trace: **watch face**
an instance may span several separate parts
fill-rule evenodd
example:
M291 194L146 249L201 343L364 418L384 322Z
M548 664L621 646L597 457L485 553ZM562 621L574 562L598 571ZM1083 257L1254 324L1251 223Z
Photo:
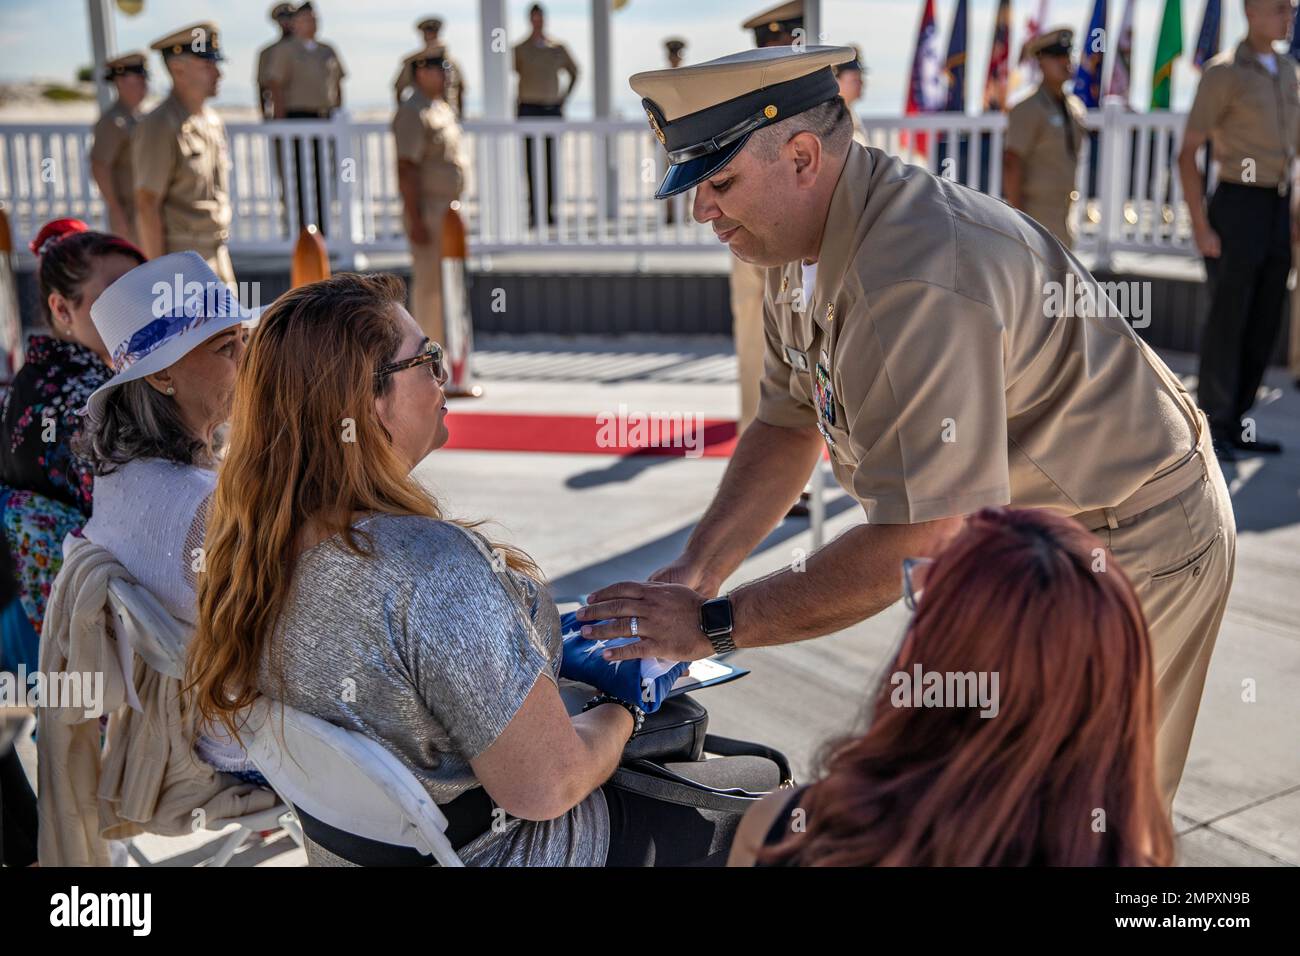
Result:
M704 631L709 634L724 632L732 629L732 610L729 600L723 598L706 602L701 607L701 624Z

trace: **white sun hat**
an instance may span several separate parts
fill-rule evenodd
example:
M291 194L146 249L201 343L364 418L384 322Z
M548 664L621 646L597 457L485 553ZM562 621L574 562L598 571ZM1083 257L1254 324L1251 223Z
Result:
M196 252L188 251L158 257L132 269L108 287L91 305L91 318L110 355L114 376L91 394L81 412L95 419L101 415L109 394L120 385L168 368L207 339L233 326L255 321L261 315L244 307L233 292Z

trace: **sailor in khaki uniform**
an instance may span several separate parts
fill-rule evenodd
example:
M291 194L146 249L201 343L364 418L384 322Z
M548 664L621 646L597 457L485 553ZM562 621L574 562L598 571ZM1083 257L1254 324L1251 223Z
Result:
M612 660L648 656L687 661L730 649L787 643L836 631L887 608L899 598L902 559L935 554L960 527L964 516L986 506L1043 507L1074 517L1097 535L1133 582L1151 628L1157 685L1159 785L1170 802L1180 777L1234 567L1235 526L1227 488L1210 448L1206 420L1179 381L1115 311L1078 293L1081 284L1099 292L1088 272L1036 223L998 200L856 143L830 67L852 56L846 47L755 50L676 70L641 73L630 79L674 163L657 196L697 187L694 213L740 256L766 267L764 376L757 421L742 435L714 500L679 558L645 583L624 582L594 593L582 613L593 639L628 637L636 615L640 642L608 650ZM772 527L823 452L829 452L839 484L860 503L866 519L800 564L712 597Z
M130 138L140 117L140 105L148 92L148 76L145 54L133 52L109 60L105 67L105 78L114 84L117 96L113 105L106 110L94 126L90 159L92 174L105 202L110 231L136 243L135 221L134 179L132 172Z
M454 111L445 99L448 65L442 57L433 52L412 61L414 89L398 108L393 123L398 169L398 182L403 201L404 218L412 259L411 313L427 336L435 342L446 343L442 301L442 271L441 254L443 222L450 204L460 196L463 187L464 167L459 126Z
M1246 0L1247 36L1234 48L1210 60L1205 66L1186 123L1178 163L1198 251L1203 254L1212 303L1201 335L1198 398L1212 423L1216 450L1223 461L1235 461L1240 453L1280 453L1281 444L1259 435L1249 414L1277 342L1292 261L1292 243L1300 239L1300 221L1292 191L1296 155L1300 148L1300 65L1288 54L1275 52L1273 45L1290 37L1294 7L1286 0ZM1217 186L1207 207L1196 157L1208 140L1218 165Z
M459 63L447 53L446 45L439 39L444 22L436 17L425 17L416 24L416 28L423 38L423 45L420 50L405 57L394 84L395 102L400 105L408 91L413 88L411 61L430 52L437 51L447 63L447 73L448 81L446 99L456 112L458 119L464 115L464 72Z
M308 1L296 8L290 21L294 37L273 51L268 60L266 81L270 93L275 119L326 120L343 105L342 83L347 74L340 56L331 45L317 40L318 21L312 2ZM297 176L296 198L300 225L315 224L326 237L329 232L330 198L336 192L335 179L336 158L332 155L332 141L319 136L310 136L312 154L310 165L303 153L301 138L295 137L292 160ZM315 208L305 205L304 178L308 179L315 192Z
M131 140L138 234L142 251L149 257L189 250L197 251L223 280L232 285L236 279L227 246L231 213L228 185L229 155L224 123L206 101L217 94L220 77L218 62L224 59L216 25L202 21L157 40L150 48L160 52L173 84L170 95L140 121Z
M563 116L563 108L578 79L578 67L564 44L549 37L544 31L545 14L541 5L534 2L529 9L531 34L513 48L514 69L518 76L517 118L559 118ZM546 186L546 211L548 224L554 224L554 193L555 137L546 135L543 149ZM533 148L533 137L524 137L525 164L528 186L528 212L530 226L537 226ZM567 84L561 89L560 77L562 73L568 75Z
M1085 125L1086 110L1081 100L1064 88L1072 73L1071 57L1073 30L1062 27L1047 31L1028 43L1025 51L1036 58L1042 73L1042 81L1032 94L1015 106L1009 114L1004 157L1004 193L1008 202L1042 224L1068 249L1073 245L1074 235L1069 215L1072 204L1078 197L1076 178L1080 146L1087 133Z
M279 38L258 51L256 75L256 82L258 93L258 106L261 116L265 119L274 119L274 108L269 87L268 70L271 59L278 50L292 39L293 35L291 23L294 10L293 4L280 2L274 5L270 11L270 18L277 26L281 32Z

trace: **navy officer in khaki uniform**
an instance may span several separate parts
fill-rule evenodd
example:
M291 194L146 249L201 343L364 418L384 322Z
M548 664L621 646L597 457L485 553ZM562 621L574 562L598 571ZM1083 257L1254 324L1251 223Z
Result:
M1179 381L1120 316L1060 314L1060 288L1095 281L1044 229L1001 201L852 141L853 127L831 69L854 55L848 47L760 49L674 70L640 73L630 79L672 161L658 198L695 187L694 212L737 256L765 267L765 362L757 420L742 434L714 499L679 558L645 583L623 582L595 592L581 615L593 639L638 636L641 641L604 652L613 660L649 656L689 661L725 651L816 638L872 616L900 599L902 560L936 554L970 513L987 506L1042 507L1073 517L1096 534L1133 582L1150 626L1157 674L1159 785L1170 804L1180 778L1234 569L1235 527L1228 491L1210 448L1207 421ZM827 450L840 485L860 503L865 520L795 567L717 594L743 561L775 525Z
M1076 178L1081 144L1087 134L1085 124L1086 110L1081 100L1064 88L1074 69L1071 59L1073 30L1059 26L1029 41L1025 51L1036 58L1043 79L1034 92L1015 106L1009 114L1004 157L1004 193L1008 202L1045 226L1067 249L1073 246L1074 234L1069 216L1073 202L1077 199Z
M220 117L206 102L217 94L221 77L219 62L224 60L218 28L211 22L200 22L168 35L150 45L161 54L173 84L170 95L140 121L131 138L137 228L141 250L150 258L181 251L195 250L222 280L233 285L236 278L227 245L232 214L228 183L230 159L225 127Z
M105 67L105 77L115 86L116 100L95 124L90 159L92 174L105 202L110 231L132 242L138 242L135 232L134 180L131 159L131 136L141 116L140 106L148 92L148 73L144 53L132 52L109 60Z

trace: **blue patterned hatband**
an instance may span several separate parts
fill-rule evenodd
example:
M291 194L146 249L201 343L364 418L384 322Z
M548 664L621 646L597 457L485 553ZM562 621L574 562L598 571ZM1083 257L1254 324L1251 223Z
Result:
M183 282L179 275L175 283L158 282L154 285L153 320L135 332L113 351L112 360L114 371L120 373L136 362L160 348L178 335L216 319L241 317L242 310L235 296L224 283Z

